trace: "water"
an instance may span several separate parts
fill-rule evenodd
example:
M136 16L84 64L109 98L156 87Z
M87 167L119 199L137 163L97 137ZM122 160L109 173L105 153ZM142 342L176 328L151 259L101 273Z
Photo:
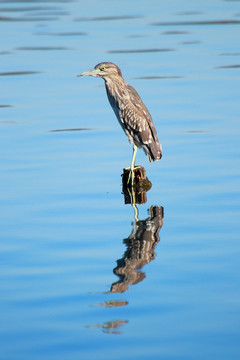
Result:
M1 269L0 281L1 293L0 306L1 360L53 359L234 359L239 359L239 299L239 214L239 149L240 1L152 1L148 2L106 1L0 1L1 47L0 153ZM119 65L127 82L135 86L152 114L163 146L163 159L159 162L150 164L142 151L138 151L137 163L145 167L153 186L147 193L147 202L138 206L139 222L135 222L133 206L124 203L121 184L122 169L130 163L131 149L107 101L103 81L95 78L76 78L77 74L91 68L100 61L113 61Z

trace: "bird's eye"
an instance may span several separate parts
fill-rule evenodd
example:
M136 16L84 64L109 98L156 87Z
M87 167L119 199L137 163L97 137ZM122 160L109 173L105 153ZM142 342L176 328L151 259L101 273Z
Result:
M104 71L105 70L105 66L101 66L100 69L100 71Z

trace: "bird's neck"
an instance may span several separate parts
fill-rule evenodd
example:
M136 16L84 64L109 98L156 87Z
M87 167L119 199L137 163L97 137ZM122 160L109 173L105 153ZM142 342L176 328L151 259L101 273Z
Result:
M121 99L125 95L125 91L127 83L125 81L122 77L123 76L118 76L115 78L108 78L104 79L105 81L105 85L108 96L112 96L115 98Z

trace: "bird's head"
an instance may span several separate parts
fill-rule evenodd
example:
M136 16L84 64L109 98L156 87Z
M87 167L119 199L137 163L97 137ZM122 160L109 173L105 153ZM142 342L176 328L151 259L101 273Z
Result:
M113 64L115 63L107 62L102 62L98 64L94 67L95 68L88 71L82 73L76 76L89 76L100 77L105 79L110 78L117 76L122 76L121 72L117 65Z

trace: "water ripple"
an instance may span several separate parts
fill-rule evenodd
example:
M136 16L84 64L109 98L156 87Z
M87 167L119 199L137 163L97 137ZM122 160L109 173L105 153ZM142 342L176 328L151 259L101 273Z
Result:
M169 79L181 79L185 77L183 76L175 75L163 76L154 75L150 76L144 76L136 77L133 79L142 80L149 80L158 79L162 80Z
M95 130L91 128L70 128L68 129L57 129L49 130L49 132L67 132L82 131L86 131Z
M120 15L118 16L108 16L90 17L80 17L75 19L75 21L103 21L120 20L125 20L134 19L143 18L143 16L139 15Z
M48 32L41 33L43 32L35 33L35 35L54 36L82 36L89 35L85 32L75 31L77 32L58 32L54 33Z
M10 76L21 75L25 75L38 74L42 72L37 71L15 71L13 72L0 72L0 76Z
M58 20L58 17L25 17L6 17L0 16L0 21L7 22L12 22L10 21L17 22L31 22L49 21L53 21Z
M113 50L109 50L108 53L140 53L158 52L164 52L175 51L175 49L171 48L153 48L151 49L133 49Z
M216 67L216 69L233 69L240 68L240 64L234 64L232 65L224 65Z
M204 20L202 21L185 21L167 22L159 22L151 23L151 25L158 26L185 26L191 25L189 26L196 25L227 25L240 24L240 21L238 20Z
M227 52L219 54L221 56L240 56L240 52Z
M68 50L70 49L65 47L59 46L28 46L30 47L26 46L28 47L20 47L16 48L16 50L33 51L41 51L58 50Z
M192 33L188 31L184 31L178 30L180 31L176 30L171 30L173 31L166 31L161 34L166 35L184 35L186 34L187 35Z

